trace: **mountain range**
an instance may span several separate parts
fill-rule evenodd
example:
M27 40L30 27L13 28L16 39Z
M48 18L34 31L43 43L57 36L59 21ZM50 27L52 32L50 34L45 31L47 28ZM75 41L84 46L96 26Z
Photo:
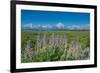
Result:
M90 26L88 25L64 25L63 23L59 22L59 23L51 25L49 24L43 24L45 25L41 24L35 24L29 23L31 24L22 25L22 30L28 30L26 29L33 30L89 30Z

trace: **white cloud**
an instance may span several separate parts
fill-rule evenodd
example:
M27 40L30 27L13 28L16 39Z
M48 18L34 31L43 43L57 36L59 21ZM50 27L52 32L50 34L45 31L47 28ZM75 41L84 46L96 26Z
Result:
M63 25L60 21L57 25L56 23L56 27L60 29L60 28L64 28L64 23Z
M33 28L41 28L39 27L44 28L48 29L46 28L52 28L53 26L54 25L47 24L43 25L42 23L42 25L38 24L37 25L33 25Z
M31 24L33 23L26 24L21 26L25 28L36 29L42 28L45 29L50 29L54 28L61 29L72 29L70 30L75 29L89 29L90 24L89 26L89 24L83 25L74 25L76 24L72 25L68 25L68 26L63 24L63 23L60 22L56 24Z
M84 24L86 25L74 25L68 26L65 28L72 29L89 29L89 24Z
M53 25L48 24L48 28L51 28L55 26Z
M27 24L21 26L24 28L32 28L33 27L32 23Z
M48 28L48 25L42 25L42 28Z
M41 27L41 25L37 25L33 24L32 27L33 28L37 28Z

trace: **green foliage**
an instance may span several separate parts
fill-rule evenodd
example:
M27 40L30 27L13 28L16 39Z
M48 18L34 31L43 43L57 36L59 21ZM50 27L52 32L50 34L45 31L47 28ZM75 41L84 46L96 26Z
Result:
M89 31L31 31L29 32L22 32L21 35L22 39L21 40L21 62L25 63L30 62L41 62L54 61L58 61L73 60L78 60L89 59L90 53L90 35ZM49 41L50 37L52 34L53 33L56 35L60 35L58 36L65 34L67 37L68 42L68 46L65 48L61 46L63 45L57 45L53 47L52 48L49 44L45 46L47 47L45 48L37 48L36 45L36 38L38 34L41 34L39 33L44 34L45 34L48 40L47 39L47 44L49 42L48 39ZM74 50L70 50L69 46L73 40L74 40L78 37L79 39L79 43L80 41L81 48L77 50L76 49ZM31 42L31 49L32 47L33 55L31 57L31 59L25 52L26 45L28 40L32 41Z

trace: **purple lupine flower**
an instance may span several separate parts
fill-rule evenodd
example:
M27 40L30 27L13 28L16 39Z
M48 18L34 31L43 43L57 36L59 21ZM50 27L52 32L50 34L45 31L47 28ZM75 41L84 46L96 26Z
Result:
M45 48L46 46L46 35L44 35L46 34L42 35L41 39L41 43L42 45L41 44L42 48Z
M30 40L28 40L26 46L26 48L31 48Z
M37 43L35 44L37 44L37 48L41 48L41 39L40 35L38 35L36 41L37 39Z
M70 48L73 49L79 49L81 45L79 43L79 39L78 38L70 44Z
M54 32L51 36L50 41L49 39L51 47L53 47L55 44Z

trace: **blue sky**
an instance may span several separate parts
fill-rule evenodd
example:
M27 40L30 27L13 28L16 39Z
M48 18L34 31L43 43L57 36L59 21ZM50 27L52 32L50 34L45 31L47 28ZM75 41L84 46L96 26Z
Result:
M90 14L89 13L85 13L73 12L63 12L49 11L43 11L29 10L21 10L21 24L24 25L31 24L29 23L36 25L48 25L46 24L54 25L60 23L64 24L66 26L79 25L80 27L80 25L84 26L85 25L89 25L90 23Z

